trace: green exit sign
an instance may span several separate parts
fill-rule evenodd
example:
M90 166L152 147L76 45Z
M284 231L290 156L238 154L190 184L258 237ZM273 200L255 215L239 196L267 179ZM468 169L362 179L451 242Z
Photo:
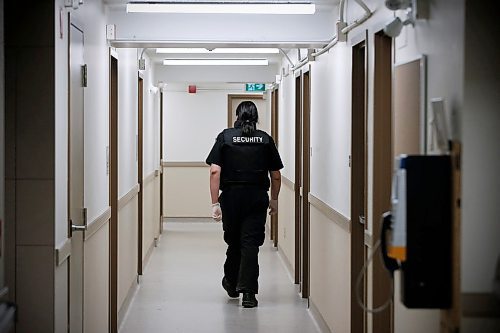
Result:
M247 83L246 86L246 91L265 91L265 84L263 83Z

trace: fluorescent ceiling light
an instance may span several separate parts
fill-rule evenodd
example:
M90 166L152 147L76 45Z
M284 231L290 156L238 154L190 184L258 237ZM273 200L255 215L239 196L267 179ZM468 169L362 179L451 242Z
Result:
M237 66L244 65L255 65L268 66L268 59L166 59L162 61L164 65L239 65Z
M192 13L215 14L315 14L315 4L306 2L300 3L278 3L274 2L264 3L246 3L230 2L198 3L194 2L174 2L152 3L146 3L132 2L127 4L127 12L156 13Z
M155 53L160 53L164 54L169 53L177 54L181 53L198 54L277 54L280 52L278 48L218 48L211 50L204 48L157 48Z

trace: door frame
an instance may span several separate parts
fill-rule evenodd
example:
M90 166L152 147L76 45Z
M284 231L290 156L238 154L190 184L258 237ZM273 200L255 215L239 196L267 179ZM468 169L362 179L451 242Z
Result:
M367 203L367 175L368 167L367 150L368 128L367 124L368 112L368 98L367 94L368 86L367 76L368 72L367 31L352 39L352 103L351 142L351 156L350 160L351 172L351 206L350 210L351 222L351 311L350 325L352 333L361 333L366 331L366 313L357 303L357 278L364 265L366 258L365 239ZM366 304L366 277L362 284L361 292L363 303Z
M278 135L279 125L279 105L278 101L279 93L279 88L276 87L272 90L271 95L271 136L275 143L276 147L278 147L278 143L279 139ZM271 239L273 242L273 246L277 248L278 247L279 225L279 220L278 216L279 212L271 216Z
M301 281L302 262L301 257L302 250L301 249L301 200L302 182L301 178L302 172L302 159L301 159L302 143L302 78L299 72L295 74L295 189L294 193L295 211L295 256L294 283L300 285Z
M159 234L163 234L163 219L164 213L163 192L164 188L163 163L163 138L164 134L163 127L164 112L163 101L164 97L163 88L160 88L160 131L160 169L160 215L159 230Z
M109 331L112 333L118 333L118 115L118 53L112 48L110 48L109 55L109 155L109 205L111 209L111 216L109 222L109 261L110 265L109 274Z
M391 206L390 202L393 166L393 127L393 108L392 91L393 73L392 69L393 59L393 40L384 34L383 30L374 32L374 78L373 151L373 193L372 216L371 215L373 242L379 240L382 222L381 217L384 212L389 211ZM388 295L391 295L393 282L390 278L380 257L374 255L373 262L372 285L377 287L372 289L372 299L373 307L378 307L387 301ZM393 332L394 307L392 303L387 309L373 316L372 323L374 332Z
M143 125L144 103L144 79L142 73L138 72L138 128L137 147L138 145L137 154L138 172L137 177L137 181L139 185L138 200L138 251L137 272L139 276L143 274L143 238L144 230L143 221L144 197L143 182L144 178L143 171L143 159L144 155L143 144Z
M310 293L310 206L309 202L310 182L310 164L311 156L310 151L311 147L310 142L311 97L311 80L310 75L311 69L309 64L308 68L302 71L302 151L301 155L302 161L302 213L301 217L302 253L302 277L301 292L303 298L308 298Z

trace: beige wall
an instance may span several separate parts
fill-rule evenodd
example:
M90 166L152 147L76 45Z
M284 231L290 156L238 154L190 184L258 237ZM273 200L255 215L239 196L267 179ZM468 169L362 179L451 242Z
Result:
M143 243L142 256L143 264L146 264L146 262L154 244L155 240L159 235L159 219L160 221L159 203L160 177L153 173L153 174L146 177L146 181L144 182L143 197Z
M108 328L109 300L109 223L107 222L89 238L85 240L84 257L84 331L88 333L101 332L106 332Z
M351 289L350 276L350 233L331 219L333 218L325 216L316 206L310 205L310 280L310 300L321 312L322 317L328 325L332 332L350 332L350 293Z
M183 167L181 162L178 166L167 166L172 164L168 164L164 169L164 213L165 217L211 217L209 182L209 167L201 163L196 163L197 166L187 167Z
M283 180L280 192L279 199L278 228L278 247L284 256L291 274L293 275L295 259L295 214L293 182Z
M137 273L137 251L138 243L137 218L138 214L137 205L137 196L135 196L119 210L118 215L118 306L119 312L126 310L123 306L131 288L136 283Z

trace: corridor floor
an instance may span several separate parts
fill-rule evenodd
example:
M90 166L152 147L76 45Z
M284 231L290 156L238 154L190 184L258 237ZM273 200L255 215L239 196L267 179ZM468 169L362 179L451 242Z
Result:
M167 222L158 246L152 255L120 329L120 333L148 333L152 332L209 333L256 333L260 332L315 333L319 331L307 309L307 304L299 295L275 249L269 241L261 248L259 259L260 265L259 292L257 296L259 303L258 308L248 309L241 307L241 299L231 300L221 287L222 267L225 256L225 245L222 238L221 224L204 222Z

